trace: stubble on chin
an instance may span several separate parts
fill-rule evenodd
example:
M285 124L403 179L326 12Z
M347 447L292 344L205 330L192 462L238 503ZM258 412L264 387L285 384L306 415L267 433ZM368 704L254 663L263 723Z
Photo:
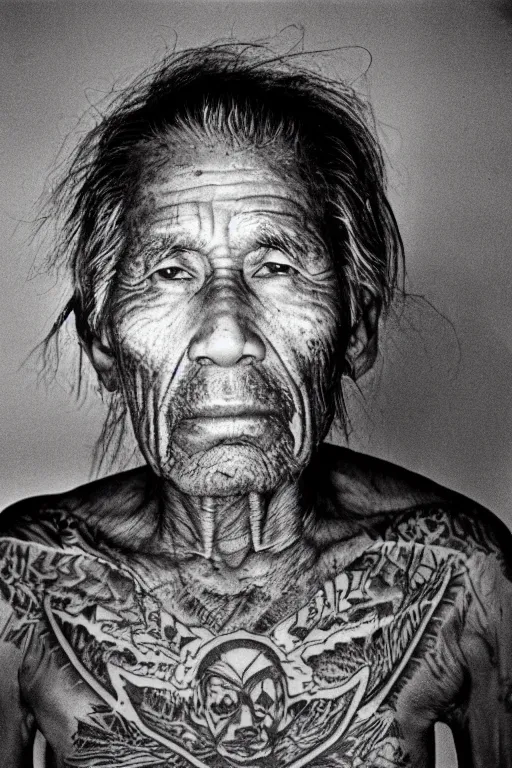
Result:
M186 494L202 496L223 496L244 495L252 492L265 493L273 491L287 479L292 479L298 475L301 469L294 454L292 437L290 433L282 435L275 441L270 449L263 450L260 446L243 441L232 443L222 443L190 455L173 442L169 455L161 464L160 471L163 477L170 480Z

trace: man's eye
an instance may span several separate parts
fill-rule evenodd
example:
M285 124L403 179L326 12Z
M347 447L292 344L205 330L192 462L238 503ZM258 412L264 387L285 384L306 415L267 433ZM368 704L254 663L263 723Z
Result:
M192 279L191 274L182 268L175 266L171 266L169 267L165 267L155 271L154 276L161 280L167 281L176 280L188 280Z
M288 276L294 274L298 271L288 263L276 262L267 262L253 275L256 277Z

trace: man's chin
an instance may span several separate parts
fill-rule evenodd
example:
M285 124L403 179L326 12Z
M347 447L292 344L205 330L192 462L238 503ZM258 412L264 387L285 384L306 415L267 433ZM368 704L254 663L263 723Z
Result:
M224 496L243 495L253 492L263 493L271 491L280 485L284 478L295 476L300 469L293 454L292 446L285 441L281 441L269 450L263 450L260 446L245 442L225 442L189 456L175 446L168 466L162 466L162 475L171 481L186 494L204 496Z

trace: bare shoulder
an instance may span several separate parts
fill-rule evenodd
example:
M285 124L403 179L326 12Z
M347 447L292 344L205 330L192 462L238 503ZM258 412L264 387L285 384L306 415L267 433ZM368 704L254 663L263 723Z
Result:
M147 507L147 472L145 468L138 468L89 483L63 493L32 497L20 500L3 510L0 515L0 538L6 537L58 547L85 542L94 547L96 539L117 536L123 525Z
M329 518L337 517L351 521L352 525L376 538L444 547L458 551L468 556L477 551L498 556L509 574L512 570L512 534L501 520L490 511L465 496L443 487L429 479L388 462L331 445L324 445L318 459L325 477L323 485L327 490L323 513Z

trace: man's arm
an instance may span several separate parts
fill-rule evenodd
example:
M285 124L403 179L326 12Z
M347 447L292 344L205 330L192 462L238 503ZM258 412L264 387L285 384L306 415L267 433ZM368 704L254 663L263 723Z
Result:
M30 634L22 638L17 635L15 626L17 622L12 608L5 594L5 585L0 583L0 649L0 724L1 764L9 768L27 768L32 765L32 745L35 728L35 720L23 702L20 684L24 660L24 650Z
M432 719L445 721L452 729L461 766L465 768L512 768L512 534L497 517L484 508L456 494L449 493L444 503L427 504L408 510L381 524L380 531L383 538L445 548L460 553L459 568L453 595L454 609L449 620L445 618L440 629L439 642L428 656L423 687L432 691Z
M499 549L493 544L487 553L480 551L468 558L466 570L467 598L464 627L459 642L466 672L466 680L464 702L459 706L451 723L460 764L466 768L511 768L512 762L512 536L500 525L501 545Z
M38 598L27 578L27 559L22 555L25 542L36 541L56 546L55 521L51 516L42 514L39 499L21 501L1 512L0 519L0 757L0 764L9 768L31 768L34 764L34 740L37 730L37 724L34 714L25 698L26 684L38 669L44 647L37 618Z

